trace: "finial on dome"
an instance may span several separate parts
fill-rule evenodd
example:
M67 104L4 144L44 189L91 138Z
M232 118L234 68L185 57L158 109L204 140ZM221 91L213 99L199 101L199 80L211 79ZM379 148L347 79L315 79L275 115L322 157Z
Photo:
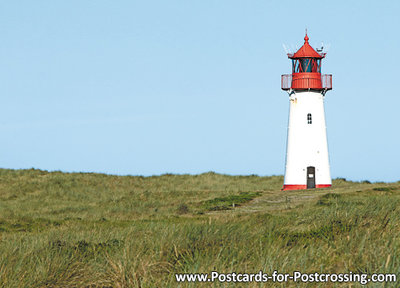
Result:
M305 35L305 39L304 37L305 43L308 43L309 37L307 35L307 27L305 33L306 31Z

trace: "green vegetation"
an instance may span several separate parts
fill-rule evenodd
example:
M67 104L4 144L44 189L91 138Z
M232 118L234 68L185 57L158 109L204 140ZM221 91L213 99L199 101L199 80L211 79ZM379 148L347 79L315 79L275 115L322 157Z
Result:
M230 195L223 197L216 197L216 198L204 201L203 208L207 211L229 210L241 205L242 204L248 202L252 200L256 197L261 195L261 192L241 192L237 195Z
M209 287L211 283L177 284L173 273L241 272L256 273L262 270L269 273L275 270L286 273L295 271L310 272L337 272L395 273L400 276L400 183L387 183L352 182L342 178L334 180L334 188L296 191L280 191L284 177L234 176L222 175L210 172L199 175L121 176L87 173L66 173L35 170L12 170L0 169L0 287ZM359 287L354 283L325 285L292 283L280 284L228 284L213 283L213 287ZM393 284L369 284L368 287L398 287Z

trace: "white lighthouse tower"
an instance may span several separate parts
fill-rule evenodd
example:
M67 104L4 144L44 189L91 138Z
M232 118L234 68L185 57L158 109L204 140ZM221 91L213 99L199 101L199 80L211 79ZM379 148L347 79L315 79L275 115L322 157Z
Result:
M283 190L290 190L331 187L331 182L324 108L324 98L327 91L332 89L332 75L321 75L321 62L326 54L319 50L315 51L308 42L309 39L306 32L304 45L294 54L288 54L288 58L292 60L292 74L282 75L282 89L288 92L290 104L285 175Z

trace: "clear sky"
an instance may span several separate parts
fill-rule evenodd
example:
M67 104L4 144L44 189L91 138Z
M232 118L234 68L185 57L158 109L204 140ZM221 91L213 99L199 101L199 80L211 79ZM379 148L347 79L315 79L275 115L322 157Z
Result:
M291 65L281 44L301 47L306 27L313 47L330 43L330 48L322 66L323 72L333 74L333 90L327 93L325 104L332 178L343 177L354 180L400 181L399 83L400 7L400 1L237 1L230 0L162 1L41 0L37 1L1 1L0 6L0 167L109 173L123 175L150 175L166 173L200 173L209 171L230 174L282 175L284 171L289 100L286 92L280 90L280 75L290 73Z

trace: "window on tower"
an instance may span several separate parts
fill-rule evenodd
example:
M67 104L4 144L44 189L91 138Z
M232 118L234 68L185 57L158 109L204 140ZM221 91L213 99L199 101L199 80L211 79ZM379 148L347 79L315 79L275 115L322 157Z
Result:
M321 61L320 59L310 58L301 58L299 59L292 59L292 72L295 73L302 73L306 72L310 73L311 72L316 73L314 72L320 73L321 71Z
M312 65L313 67L312 63L311 58L302 58L300 61L301 68L302 72L313 72L312 69Z
M320 73L321 73L321 59L317 59L317 72Z
M308 124L312 124L312 117L311 113L308 113L307 116L307 122Z
M292 62L292 69L293 73L297 73L301 72L300 69L300 63L298 59L293 59Z

